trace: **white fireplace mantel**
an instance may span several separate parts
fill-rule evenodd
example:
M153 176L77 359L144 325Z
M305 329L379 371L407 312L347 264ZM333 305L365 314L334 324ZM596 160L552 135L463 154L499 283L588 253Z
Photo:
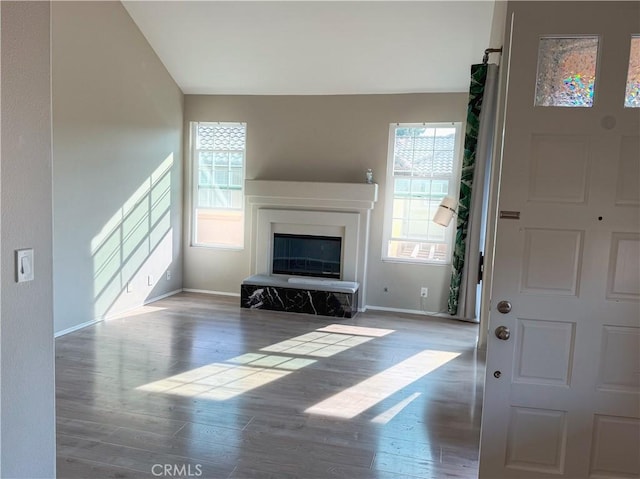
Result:
M360 304L366 304L366 277L370 224L370 215L378 196L378 184L280 181L258 180L245 180L245 192L251 216L251 242L251 270L252 274L270 275L273 232L305 233L334 236L338 235L343 237L343 263L342 279L346 281L357 281L360 285Z
M272 201L283 201L287 203L293 200L302 200L311 205L318 201L335 204L338 208L372 209L378 198L378 184L356 183L310 182L286 181L256 180L245 180L245 193L249 200L255 202L260 202L260 199Z

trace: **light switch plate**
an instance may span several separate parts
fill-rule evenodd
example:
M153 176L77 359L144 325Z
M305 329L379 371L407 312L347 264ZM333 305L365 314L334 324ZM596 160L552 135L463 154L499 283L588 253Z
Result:
M22 249L20 250L16 250L15 261L16 273L15 275L17 283L32 281L34 280L34 249Z

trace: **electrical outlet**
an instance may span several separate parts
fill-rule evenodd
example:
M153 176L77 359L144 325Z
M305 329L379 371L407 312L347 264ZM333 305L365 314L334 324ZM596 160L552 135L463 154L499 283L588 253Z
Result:
M167 281L171 280L171 272L172 271L168 270L166 272L166 279Z
M151 286L154 284L154 279L153 275L148 275L148 285Z
M423 298L427 298L428 296L428 288L426 287L422 287L420 292L420 296Z

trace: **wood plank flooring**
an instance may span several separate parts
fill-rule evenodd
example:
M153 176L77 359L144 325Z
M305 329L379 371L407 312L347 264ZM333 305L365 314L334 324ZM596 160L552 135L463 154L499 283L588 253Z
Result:
M57 439L57 478L109 478L196 477L216 479L353 479L476 478L484 360L475 350L476 324L390 313L366 312L347 320L238 308L238 299L183 293L146 306L126 316L95 325L56 339Z

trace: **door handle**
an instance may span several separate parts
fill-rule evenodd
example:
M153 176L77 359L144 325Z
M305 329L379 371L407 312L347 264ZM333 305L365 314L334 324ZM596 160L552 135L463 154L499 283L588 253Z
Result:
M508 327L504 326L498 326L495 331L495 335L498 339L506 341L510 338L510 331Z

